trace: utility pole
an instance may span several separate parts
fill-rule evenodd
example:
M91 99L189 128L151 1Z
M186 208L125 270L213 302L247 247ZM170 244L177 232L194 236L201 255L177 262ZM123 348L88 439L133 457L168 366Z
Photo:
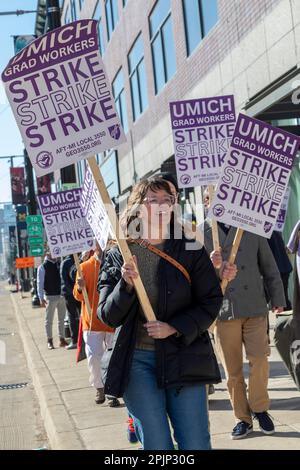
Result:
M58 0L46 0L47 14L48 25L47 32L57 28L61 27L61 20L60 9ZM76 183L76 175L75 166L76 165L72 164L60 170L61 176L61 180L62 184L67 183Z
M28 190L27 198L27 202L29 215L36 215L36 199L34 189L34 185L33 168L26 149L24 149L24 160L26 177Z
M35 193L34 188L34 182L33 169L32 164L27 152L26 148L24 148L24 160L27 184L28 191L27 196L27 202L29 215L36 215L37 211L37 206ZM32 285L34 292L32 299L32 306L39 306L40 304L39 299L37 293L37 269L33 267L32 281Z
M47 30L50 31L57 28L61 26L60 9L58 0L46 0L48 26Z

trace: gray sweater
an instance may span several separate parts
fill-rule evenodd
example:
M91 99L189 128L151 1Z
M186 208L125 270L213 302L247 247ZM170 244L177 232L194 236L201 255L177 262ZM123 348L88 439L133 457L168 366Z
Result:
M229 283L225 293L222 307L219 314L219 320L230 320L239 318L256 317L267 315L269 311L264 290L264 285L266 286L271 300L272 307L286 306L283 286L277 266L270 248L266 239L257 235L245 231L243 235L236 259L235 263L237 266L238 272L236 278ZM222 248L222 255L224 260L228 259L235 234L237 229L233 227L230 228L227 236L219 226L219 232L220 244ZM204 224L204 242L206 250L209 254L213 251L211 223L208 218Z
M157 311L158 297L158 264L161 258L147 249L134 244L130 244L130 250L137 258L139 272L154 313ZM140 307L139 315L139 319L136 346L137 349L154 350L155 348L154 339L149 336L146 329L143 326L147 321L141 308ZM154 245L162 251L164 244Z

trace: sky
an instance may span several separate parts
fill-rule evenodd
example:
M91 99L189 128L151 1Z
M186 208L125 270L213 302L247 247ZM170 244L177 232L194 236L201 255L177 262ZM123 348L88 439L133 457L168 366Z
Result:
M32 13L18 16L16 15L0 15L0 76L9 61L14 54L13 40L12 35L30 35L34 34L34 30L36 14ZM9 105L1 82L0 87L0 156L23 155L23 147L22 139ZM0 159L0 203L11 201L11 192L9 171L10 163L7 159ZM14 11L19 10L36 10L38 0L0 0L0 12ZM23 166L24 159L14 159L14 166Z

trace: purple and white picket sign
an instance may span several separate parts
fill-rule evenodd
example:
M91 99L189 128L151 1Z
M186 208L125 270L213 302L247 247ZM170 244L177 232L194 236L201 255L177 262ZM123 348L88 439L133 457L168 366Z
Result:
M278 215L275 228L276 231L282 232L284 228L288 205L289 201L290 193L290 188L288 187L285 193Z
M234 130L236 118L233 94L232 95L170 102L170 111L174 145L177 176L179 187L183 188L208 185L215 185L219 178L221 170L225 157L230 145Z
M231 145L225 160L212 204L208 215L219 221L265 237L270 238L275 227L278 215L287 187L295 156L300 144L300 138L294 135L250 117L239 114Z
M105 249L110 231L110 224L105 207L102 201L91 171L89 167L87 167L81 193L80 204L84 215L93 232L95 237L99 244L102 251Z
M48 244L52 257L58 257L81 252L87 250L94 249L94 238L93 233L86 219L83 214L80 204L81 192L81 188L38 196L38 201L43 220L44 225L46 232Z
M26 148L37 176L41 176L67 166L82 159L90 157L109 148L113 148L125 141L126 139L116 111L115 104L99 50L98 43L98 21L86 19L73 22L52 31L38 38L10 60L2 75L7 95Z

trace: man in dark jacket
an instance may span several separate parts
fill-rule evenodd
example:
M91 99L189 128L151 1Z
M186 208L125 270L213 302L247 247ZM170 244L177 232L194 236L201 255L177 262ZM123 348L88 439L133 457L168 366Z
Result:
M57 260L58 259L52 258L50 251L47 251L44 262L43 264L39 266L37 273L37 288L41 306L46 308L45 326L47 335L48 349L54 349L52 330L53 320L55 309L57 309L58 317L58 326L60 341L59 346L62 347L68 346L64 338L64 319L66 311L66 306L64 298L61 294L61 281L59 267Z
M73 289L75 284L76 274L76 268L74 259L73 255L68 255L61 264L60 272L61 276L62 288L62 295L64 296L66 303L69 319L71 335L71 343L65 349L76 349L77 345L80 311L81 307L81 303L77 301L74 297L73 293Z

